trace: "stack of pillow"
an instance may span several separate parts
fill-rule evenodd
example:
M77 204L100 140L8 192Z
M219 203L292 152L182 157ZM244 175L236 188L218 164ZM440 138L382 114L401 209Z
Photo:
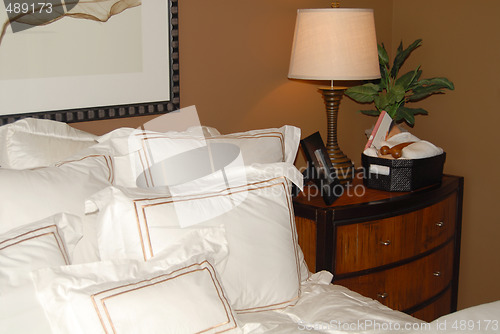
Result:
M74 333L141 332L238 332L238 314L280 309L295 303L301 295L301 284L309 275L297 239L290 189L292 181L301 187L302 177L293 165L300 138L300 130L290 126L220 136L215 129L164 133L129 129L120 129L100 137L76 130L65 124L47 120L25 119L0 128L0 332ZM196 149L214 148L237 147L232 162L224 166L211 165L210 172L189 179L190 172L183 173L182 183L176 173L193 166L178 167L179 157Z

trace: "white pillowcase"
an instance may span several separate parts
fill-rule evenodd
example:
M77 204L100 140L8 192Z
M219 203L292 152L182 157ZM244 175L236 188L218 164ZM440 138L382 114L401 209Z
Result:
M93 262L97 262L101 260L100 258L97 241L97 213L87 214L82 217L83 236L77 244L74 251L72 264L77 264Z
M115 184L126 187L154 187L168 185L158 178L158 174L151 173L150 169L158 163L165 163L166 159L177 157L182 154L208 145L223 144L235 146L241 152L237 157L241 159L240 165L250 165L256 163L262 164L266 163L283 162L294 163L300 140L300 129L292 126L282 126L284 127L249 131L225 135L215 135L207 136L205 131L167 132L163 133L139 130L131 131L120 130L112 134L107 134L99 139L98 149L102 150L107 146L109 151L114 152L117 172ZM176 179L180 175L167 175L165 179ZM197 172L202 167L197 164Z
M228 187L224 183L217 185L200 180L195 182L198 193L181 194L179 188L175 197L143 189L127 189L112 187L100 192L91 198L100 210L99 214L98 241L100 254L103 259L126 258L149 260L177 239L197 229L207 226L225 226L229 247L229 255L227 265L222 269L218 268L232 305L239 312L250 312L281 308L293 304L300 295L301 272L308 276L302 253L298 244L294 217L288 182L284 175L276 176L279 172L288 174L291 179L297 178L291 171L297 169L274 169L271 165L261 169L252 167L230 170L227 176L230 180L235 176L230 173L245 173L245 183L239 186ZM205 217L205 221L187 228L180 228L182 217L189 219Z
M81 220L75 216L64 214L59 214L37 222L28 224L0 235L0 333L25 333L34 332L39 333L50 332L43 310L38 302L30 276L30 272L45 267L67 265L71 263L73 251L82 234Z
M85 199L100 190L112 184L113 176L113 165L112 160L109 156L97 155L95 156L87 156L55 166L31 170L17 170L0 168L0 233L25 224L62 212L83 216Z
M43 269L33 273L33 280L36 286L39 298L44 307L54 333L178 333L233 333L238 331L235 317L222 286L220 278L212 264L227 255L227 247L222 229L212 231L212 241L203 240L199 235L175 247L171 247L155 259L148 262L129 260L119 260ZM186 245L203 245L193 248Z
M0 165L2 168L25 169L48 166L60 161L64 160L82 150L96 143L97 136L91 134L71 127L65 123L43 119L27 118L0 127Z

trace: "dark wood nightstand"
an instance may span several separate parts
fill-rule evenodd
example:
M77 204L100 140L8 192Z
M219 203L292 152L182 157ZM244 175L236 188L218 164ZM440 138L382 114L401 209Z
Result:
M444 175L440 184L408 192L388 192L365 188L358 176L333 205L327 206L311 186L293 200L300 246L311 271L327 270L334 274L333 283L342 285L380 302L394 309L400 310L426 321L431 321L442 315L456 311L457 300L463 192L463 177Z

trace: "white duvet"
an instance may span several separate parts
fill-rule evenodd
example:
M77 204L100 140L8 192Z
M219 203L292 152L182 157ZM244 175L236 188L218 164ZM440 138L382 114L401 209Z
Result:
M430 323L424 322L399 311L395 311L381 304L377 301L370 299L339 285L328 284L332 277L327 271L314 274L308 281L302 283L302 295L297 304L280 311L272 311L239 315L237 316L244 333L256 334L261 333L327 333L331 334L352 333L410 333L414 334L423 333L437 334L458 333L500 333L500 301L476 306L452 313L437 319Z
M339 285L329 284L333 275L324 271L312 275L310 279L302 283L302 295L297 303L282 310L242 314L237 314L237 320L242 333L254 334L265 333L327 333L331 334L348 333L429 333L435 334L442 333L500 333L499 325L500 317L500 301L473 307L444 316L430 323L426 323L401 312L393 310L381 304L377 301L370 299ZM50 328L41 314L35 314L27 309L27 313L1 319L0 333L19 333L19 324L22 323L23 333L34 333L38 334L51 333Z
M332 278L330 273L324 271L315 274L307 281L302 283L302 294L297 304L280 311L272 311L257 313L239 314L238 319L245 333L305 333L309 332L320 333L385 333L389 327L396 328L412 328L420 325L421 321L406 314L389 308L372 299L365 297L342 286L329 284Z

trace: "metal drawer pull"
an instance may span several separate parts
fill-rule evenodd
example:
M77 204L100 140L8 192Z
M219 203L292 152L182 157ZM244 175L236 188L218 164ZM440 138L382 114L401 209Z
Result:
M436 277L440 277L441 276L441 272L440 271L436 271L432 274Z
M381 299L386 299L388 297L388 293L384 292L382 293L377 293L377 297Z
M436 223L436 226L439 227L443 227L444 225L444 223L443 222L440 222Z
M391 243L391 241L389 240L385 240L387 241L381 241L380 243L385 246L389 246Z

